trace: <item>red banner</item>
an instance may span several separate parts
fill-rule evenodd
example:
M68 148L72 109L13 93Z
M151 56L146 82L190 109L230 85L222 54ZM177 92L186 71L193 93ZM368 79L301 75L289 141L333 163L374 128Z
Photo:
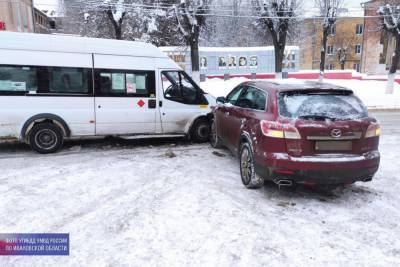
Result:
M0 30L6 30L6 26L5 22L0 21Z

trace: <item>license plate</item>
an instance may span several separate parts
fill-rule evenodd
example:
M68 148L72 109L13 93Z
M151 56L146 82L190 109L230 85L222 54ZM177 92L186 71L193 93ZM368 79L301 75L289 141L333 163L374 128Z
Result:
M352 142L350 141L317 141L315 147L317 151L345 151L352 150Z

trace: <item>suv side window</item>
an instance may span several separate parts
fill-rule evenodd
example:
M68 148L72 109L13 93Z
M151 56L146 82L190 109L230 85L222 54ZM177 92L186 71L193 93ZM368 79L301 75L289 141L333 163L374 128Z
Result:
M238 106L243 108L247 108L256 110L265 111L266 109L266 94L260 90L252 87L248 87L246 91L241 95L239 100L237 103Z
M226 99L226 103L228 103L235 106L237 105L237 102L240 96L246 87L244 86L240 86L235 89L228 95Z

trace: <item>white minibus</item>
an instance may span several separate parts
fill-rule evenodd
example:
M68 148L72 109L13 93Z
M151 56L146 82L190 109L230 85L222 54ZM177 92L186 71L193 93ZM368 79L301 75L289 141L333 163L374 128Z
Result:
M211 105L215 105L215 99L204 93L194 81L172 60L153 45L145 43L56 35L48 35L24 33L0 32L0 140L18 139L29 144L32 149L40 153L52 153L61 149L64 139L99 136L120 136L125 137L144 136L167 136L186 135L196 142L206 142L210 135Z

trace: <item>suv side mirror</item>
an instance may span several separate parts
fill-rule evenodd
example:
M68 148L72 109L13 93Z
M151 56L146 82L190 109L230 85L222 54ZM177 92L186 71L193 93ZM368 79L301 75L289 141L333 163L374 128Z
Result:
M217 97L216 102L219 103L224 104L226 102L226 98L224 97Z

